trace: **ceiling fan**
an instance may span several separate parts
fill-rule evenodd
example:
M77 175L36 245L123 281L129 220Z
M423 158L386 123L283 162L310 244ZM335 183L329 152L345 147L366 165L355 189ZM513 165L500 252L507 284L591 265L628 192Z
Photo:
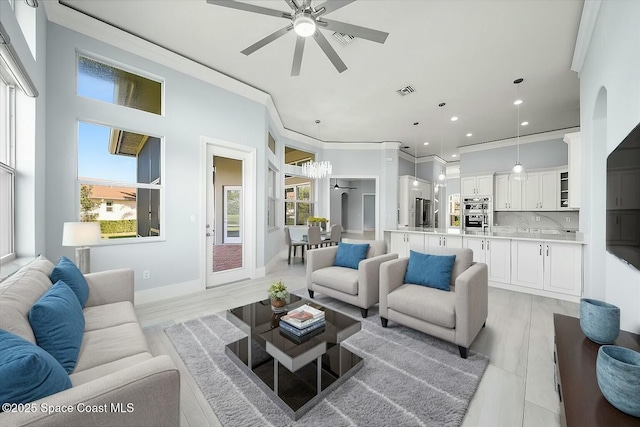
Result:
M292 67L291 76L299 76L306 37L312 36L315 41L335 67L340 74L348 68L347 67L322 33L318 29L322 28L328 30L384 44L389 33L324 18L324 16L351 3L356 0L328 0L321 4L313 7L310 0L284 0L292 10L292 12L284 12L234 0L205 0L210 4L286 19L292 21L286 26L269 35L241 51L244 55L249 55L273 41L285 35L293 29L297 36Z
M336 182L335 185L331 188L335 190L346 189L357 189L357 187L353 187L339 186L338 181L336 178Z

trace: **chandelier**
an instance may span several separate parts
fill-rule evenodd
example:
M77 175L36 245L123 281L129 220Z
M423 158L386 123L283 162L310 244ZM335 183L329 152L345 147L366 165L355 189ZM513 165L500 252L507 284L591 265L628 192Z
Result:
M332 164L328 161L317 162L315 161L309 161L309 162L302 164L302 172L304 176L314 179L321 179L327 176L332 174Z

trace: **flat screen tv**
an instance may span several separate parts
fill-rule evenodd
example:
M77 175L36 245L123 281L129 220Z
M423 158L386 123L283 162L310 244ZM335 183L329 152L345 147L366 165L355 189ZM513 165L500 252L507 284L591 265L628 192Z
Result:
M606 200L607 206L606 215L606 250L640 271L640 124L638 124L610 154L607 159L607 193Z

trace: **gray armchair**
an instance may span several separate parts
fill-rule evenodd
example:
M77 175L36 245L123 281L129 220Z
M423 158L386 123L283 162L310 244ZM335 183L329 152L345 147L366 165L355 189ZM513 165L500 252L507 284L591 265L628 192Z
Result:
M334 246L311 250L307 251L307 266L306 277L309 296L313 298L316 291L331 297L359 307L363 318L366 318L370 307L378 303L379 293L379 268L382 263L397 258L398 254L386 254L387 246L385 241L355 241L351 243L369 243L370 246L365 260L360 261L357 270L333 265L339 246Z
M469 347L481 329L485 325L488 312L488 271L486 263L473 263L473 252L469 249L445 249L440 255L456 255L450 282L451 288L449 292L415 284L403 283L408 264L408 258L403 258L383 263L380 268L380 291L379 302L382 326L386 328L390 320L458 345L461 357L467 359Z

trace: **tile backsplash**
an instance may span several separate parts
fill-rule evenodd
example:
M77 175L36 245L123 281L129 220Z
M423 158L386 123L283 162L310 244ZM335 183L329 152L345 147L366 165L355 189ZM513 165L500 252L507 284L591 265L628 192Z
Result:
M495 226L500 226L526 228L552 229L577 231L579 227L579 211L556 211L558 212L525 211L510 212L500 211L494 212L493 221Z

